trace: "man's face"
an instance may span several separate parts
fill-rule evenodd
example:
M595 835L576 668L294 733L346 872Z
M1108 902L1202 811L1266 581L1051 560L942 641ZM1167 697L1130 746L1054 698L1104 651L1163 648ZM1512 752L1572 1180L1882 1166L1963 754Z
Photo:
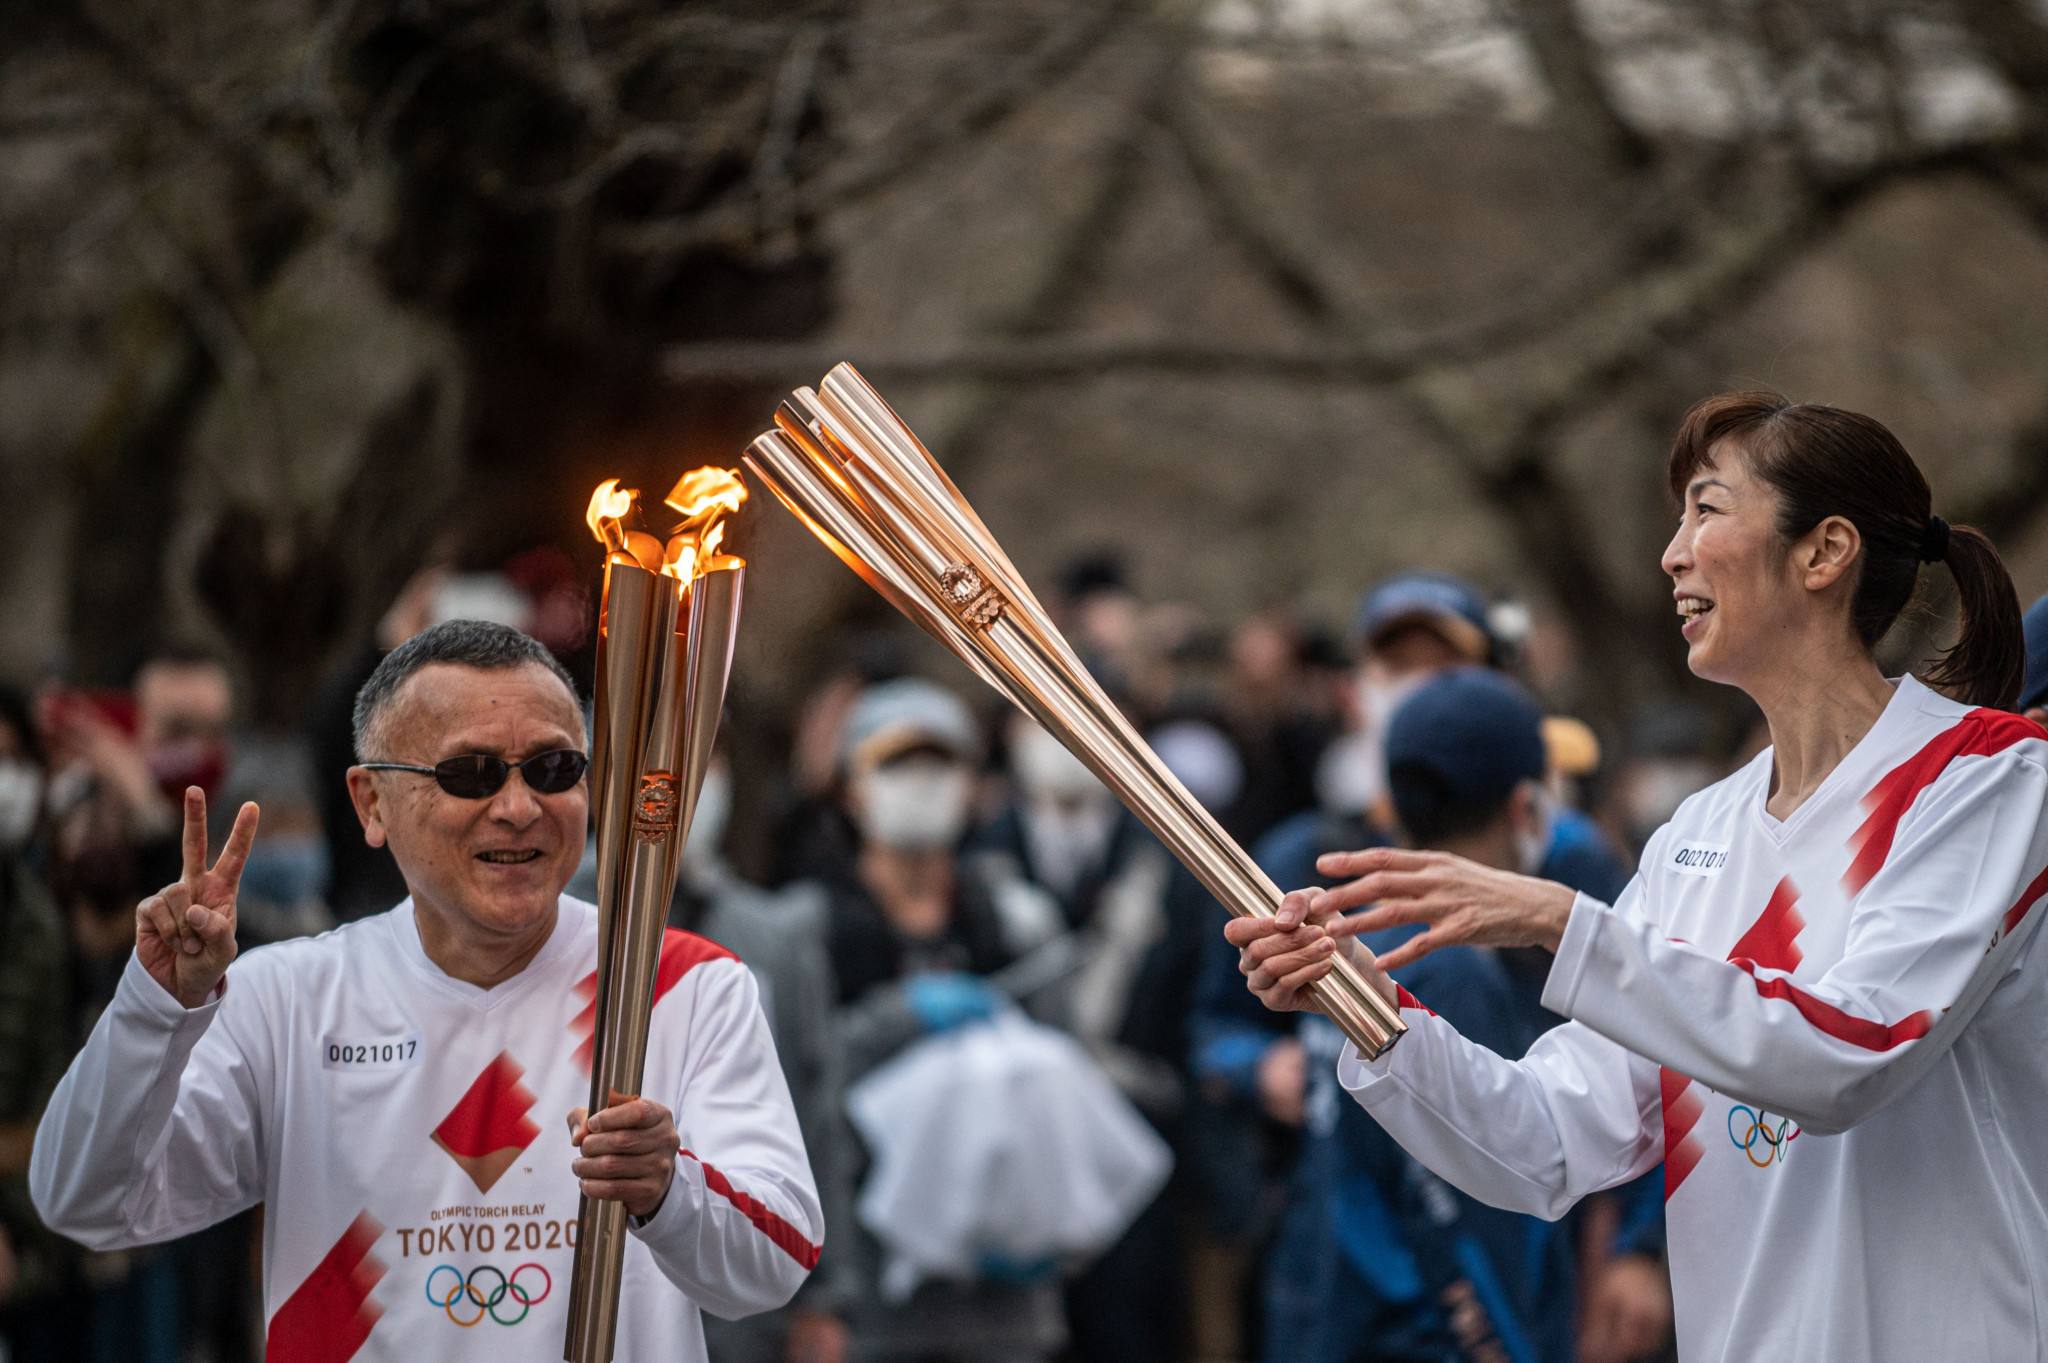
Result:
M1470 661L1440 629L1425 620L1415 619L1394 626L1372 641L1366 652L1366 666L1388 680L1403 680L1418 675L1426 677Z
M516 938L549 921L582 853L588 814L588 778L561 794L536 794L515 769L489 798L465 799L449 795L427 774L351 769L348 782L369 844L389 846L421 911L438 914L453 931ZM540 665L489 670L432 663L409 677L392 700L377 750L368 759L432 765L450 757L485 753L515 763L542 752L586 748L580 711L561 680Z
M232 693L227 675L219 665L207 662L161 661L146 664L136 675L135 692L139 744L148 752L178 744L217 745L225 741L232 712Z

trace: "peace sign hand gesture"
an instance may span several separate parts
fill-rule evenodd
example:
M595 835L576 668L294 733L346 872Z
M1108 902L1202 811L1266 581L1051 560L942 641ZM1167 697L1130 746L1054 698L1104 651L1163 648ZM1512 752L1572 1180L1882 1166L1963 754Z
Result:
M202 790L189 786L184 795L183 864L181 879L138 905L136 948L139 961L151 977L186 1008L202 1006L219 983L235 955L236 896L241 875L256 833L261 811L254 802L242 805L217 862L207 868L206 800Z

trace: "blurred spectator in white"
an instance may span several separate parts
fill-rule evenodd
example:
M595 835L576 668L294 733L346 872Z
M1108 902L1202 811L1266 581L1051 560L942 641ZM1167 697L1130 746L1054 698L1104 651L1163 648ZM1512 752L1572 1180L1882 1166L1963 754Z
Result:
M849 1087L918 1041L995 1016L1004 997L992 979L1061 938L1060 910L1047 893L988 862L962 858L957 849L968 827L981 742L967 707L952 693L922 680L904 678L869 687L849 709L839 745L841 783L858 846L848 869L825 885L830 900L828 938L837 1010L832 1027ZM866 1226L842 1219L833 1231L833 1248L855 1280L846 1315L854 1360L1019 1361L1047 1358L1065 1342L1057 1264L1011 1262L992 1252L976 1281L925 1280L906 1300L890 1300L882 1293L883 1248ZM868 1177L868 1152L853 1151L855 1187ZM1030 988L1035 1001L1060 992L1058 977Z
M972 839L969 856L998 875L1024 877L1053 896L1080 949L1080 963L1069 985L1070 1028L1169 1146L1178 1148L1186 1100L1186 1026L1196 968L1205 948L1210 916L1199 888L1182 875L1168 852L1058 740L1029 717L1012 712L1004 723L1010 802ZM1178 1230L1178 1188L1152 1201L1122 1238L1068 1287L1071 1357L1086 1363L1163 1363L1183 1356L1186 1311L1185 1256Z

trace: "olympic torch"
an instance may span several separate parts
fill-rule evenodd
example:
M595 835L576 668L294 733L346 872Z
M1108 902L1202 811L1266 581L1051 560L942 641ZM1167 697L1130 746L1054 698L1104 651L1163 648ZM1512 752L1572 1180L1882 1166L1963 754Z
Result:
M745 485L732 470L706 466L686 473L664 501L681 519L666 542L627 524L638 496L609 479L594 492L586 518L606 554L596 671L591 788L595 798L600 932L589 1110L595 1112L638 1094L642 1083L659 953L685 841L716 737L741 608L745 560L720 551L726 520L746 499ZM564 1356L571 1363L611 1363L627 1230L621 1202L581 1199Z
M777 409L774 428L752 441L743 462L829 549L903 613L961 658L976 674L1050 731L1143 821L1231 914L1267 916L1276 911L1282 893L1204 809L1126 721L1064 639L975 511L913 433L856 370L843 362L828 374L818 390L800 389ZM1368 1058L1383 1054L1405 1030L1399 1013L1341 956L1335 969L1312 989L1317 1003Z

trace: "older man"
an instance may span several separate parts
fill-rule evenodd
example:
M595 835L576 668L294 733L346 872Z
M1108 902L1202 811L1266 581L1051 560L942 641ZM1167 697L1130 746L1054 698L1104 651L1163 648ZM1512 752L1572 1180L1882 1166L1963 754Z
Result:
M624 1268L618 1358L704 1358L699 1309L730 1317L781 1305L817 1260L822 1218L797 1124L749 973L726 950L677 930L664 942L643 1093L585 1117L597 927L592 906L561 895L583 847L588 804L582 719L569 678L538 643L502 626L453 621L417 636L387 656L359 694L350 789L369 843L390 848L412 893L399 907L319 937L255 950L235 965L235 886L256 833L257 808L244 805L217 862L207 867L204 795L186 792L183 876L137 908L136 949L115 998L62 1083L39 1130L30 1174L37 1206L49 1224L96 1248L177 1237L260 1201L266 1205L264 1267L269 1357L288 1360L559 1359L580 1193L625 1203L634 1229Z

